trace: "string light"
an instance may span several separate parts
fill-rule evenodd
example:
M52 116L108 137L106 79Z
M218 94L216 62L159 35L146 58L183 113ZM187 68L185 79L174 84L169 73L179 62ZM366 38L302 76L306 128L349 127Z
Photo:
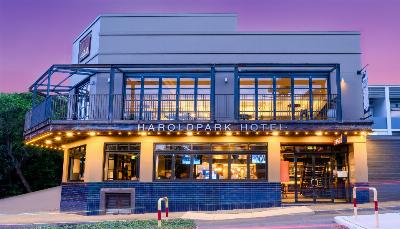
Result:
M90 136L95 136L96 134L96 133L92 131L87 134Z
M187 136L193 136L193 132L189 131L185 134L187 134Z
M228 136L232 136L232 132L228 132L230 131L226 132L227 137Z
M66 135L68 137L72 137L73 135L73 133L71 132L67 132Z
M274 136L278 136L279 134L279 132L277 131L273 131L272 134Z
M317 136L321 136L322 134L322 132L320 131L318 131L315 133Z

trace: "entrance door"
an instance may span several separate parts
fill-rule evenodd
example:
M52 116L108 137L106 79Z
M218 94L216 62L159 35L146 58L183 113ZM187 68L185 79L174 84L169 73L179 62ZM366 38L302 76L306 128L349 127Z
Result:
M333 177L333 173L334 159L332 155L326 154L294 154L295 165L295 169L296 173L295 180L295 202L334 202Z

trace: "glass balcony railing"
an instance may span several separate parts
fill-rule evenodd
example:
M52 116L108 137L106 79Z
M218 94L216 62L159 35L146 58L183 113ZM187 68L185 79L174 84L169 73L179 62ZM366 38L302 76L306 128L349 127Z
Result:
M93 121L128 120L137 121L141 120L156 121L204 121L217 120L221 121L238 120L336 120L337 112L338 96L331 94L323 94L308 96L303 95L283 96L274 96L270 94L247 95L217 94L213 96L208 94L149 94L124 96L124 95L94 94L90 95L56 95L50 96L35 106L25 116L25 130L29 130L50 120L81 121Z

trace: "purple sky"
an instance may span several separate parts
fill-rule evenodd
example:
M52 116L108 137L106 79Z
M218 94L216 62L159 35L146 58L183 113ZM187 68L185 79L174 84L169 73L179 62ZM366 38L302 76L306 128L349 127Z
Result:
M142 13L156 13L160 12L177 13L224 13L237 13L239 17L238 26L239 31L270 31L311 30L315 31L326 30L357 30L362 32L362 60L364 65L368 64L370 84L400 84L400 52L400 0L192 0L95 0L71 0L65 1L43 0L0 0L0 92L23 92L52 64L70 63L71 58L72 40L101 13L135 12Z

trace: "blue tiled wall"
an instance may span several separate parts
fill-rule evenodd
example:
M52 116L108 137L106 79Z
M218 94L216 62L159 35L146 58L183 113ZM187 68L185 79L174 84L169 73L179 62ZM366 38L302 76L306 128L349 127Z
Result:
M81 212L84 214L98 214L99 210L100 196L100 188L135 188L135 213L156 212L158 198L166 196L169 198L169 205L170 211L200 211L209 210L232 209L257 208L277 206L281 205L281 183L259 182L158 182L149 183L139 182L97 182L95 183L66 183L62 184L62 188L60 208L63 211Z

